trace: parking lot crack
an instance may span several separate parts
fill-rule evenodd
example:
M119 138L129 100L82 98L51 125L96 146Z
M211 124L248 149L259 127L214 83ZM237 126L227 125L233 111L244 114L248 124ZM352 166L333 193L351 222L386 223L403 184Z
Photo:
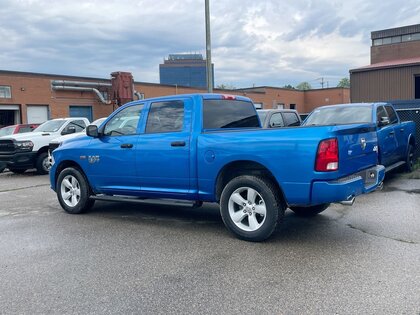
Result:
M21 187L8 189L2 190L0 190L0 193L5 192L17 191L22 190L34 188L49 186L49 184L38 184L40 185L36 185Z
M373 233L370 232L360 228L356 227L351 224L345 224L352 229L357 230L361 232L372 236L388 239L393 240L399 242L410 244L419 244L418 242L396 238L386 236Z

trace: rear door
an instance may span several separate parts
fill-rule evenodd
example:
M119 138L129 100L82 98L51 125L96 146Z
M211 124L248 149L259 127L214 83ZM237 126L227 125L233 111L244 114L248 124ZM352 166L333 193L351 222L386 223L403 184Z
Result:
M190 179L190 145L191 123L192 100L188 98L180 98L175 100L154 102L150 103L144 132L139 139L139 150L137 150L136 168L141 186L143 192L157 196L166 197L177 196L188 193L190 187L189 183Z

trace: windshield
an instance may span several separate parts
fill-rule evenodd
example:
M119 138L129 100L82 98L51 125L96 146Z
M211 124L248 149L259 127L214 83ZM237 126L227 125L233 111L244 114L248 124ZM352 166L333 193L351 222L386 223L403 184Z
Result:
M65 123L65 120L49 120L51 121L46 121L46 122L42 124L33 131L37 132L55 132L59 130L61 126Z
M0 129L0 137L3 136L9 135L13 134L15 127L13 126L9 126L11 127L5 127Z
M370 106L357 105L357 106L342 106L325 107L316 109L308 116L303 125L330 125L343 124L366 123L370 123L372 119L372 110Z
M257 113L259 117L262 124L263 124L267 115L268 111L264 110L257 110Z

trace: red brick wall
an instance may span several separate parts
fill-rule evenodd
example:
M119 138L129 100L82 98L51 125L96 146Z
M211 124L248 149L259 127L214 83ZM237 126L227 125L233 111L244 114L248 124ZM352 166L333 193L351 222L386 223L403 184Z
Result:
M0 98L0 110L2 104L9 105L20 105L21 109L22 122L27 123L26 105L48 105L51 118L64 117L69 116L69 106L73 105L82 106L92 106L93 119L109 116L115 108L111 105L107 105L100 102L96 94L90 92L68 91L56 91L51 89L51 80L62 80L110 83L110 80L90 78L71 77L2 71L0 71L0 85L11 86L12 99ZM295 104L297 110L301 113L308 113L314 108L322 105L349 102L349 89L336 88L304 91L292 90L270 87L262 87L244 91L214 89L214 92L246 96L251 98L254 102L263 104L263 108L268 109L276 108L277 104L283 103L285 108L290 108L290 104ZM146 98L168 95L207 92L203 89L146 83L135 83L135 91L143 93Z

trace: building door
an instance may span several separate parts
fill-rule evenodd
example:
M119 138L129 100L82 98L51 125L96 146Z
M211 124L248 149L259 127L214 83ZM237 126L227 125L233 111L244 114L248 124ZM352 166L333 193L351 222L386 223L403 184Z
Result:
M415 79L415 99L420 99L420 76L416 76Z
M46 105L27 105L27 122L30 124L40 124L48 120L49 119L48 110L48 106Z
M19 124L21 120L20 119L20 106L18 105L0 105L0 128L6 126L10 125Z
M72 117L84 117L88 119L91 123L93 119L92 110L92 106L70 106L69 109L69 116Z

